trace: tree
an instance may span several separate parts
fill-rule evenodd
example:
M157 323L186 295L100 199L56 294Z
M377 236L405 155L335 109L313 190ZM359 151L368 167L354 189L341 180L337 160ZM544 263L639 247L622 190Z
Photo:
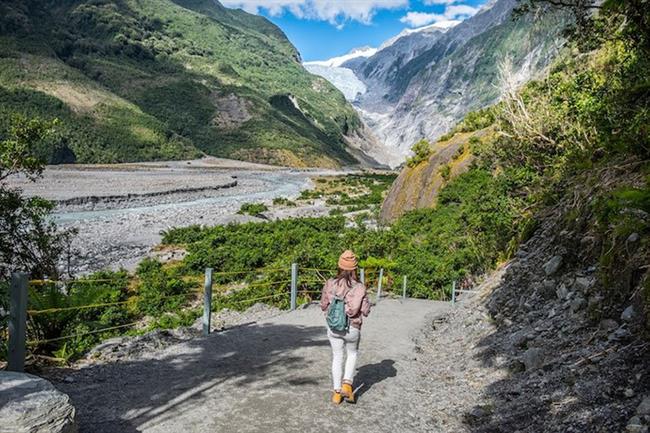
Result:
M36 277L49 276L54 277L58 276L57 265L64 252L69 249L69 244L74 233L72 230L60 231L50 217L53 206L52 202L36 197L23 197L19 189L11 187L7 182L11 176L24 175L34 182L41 176L44 163L35 156L35 150L52 132L57 122L46 122L36 119L27 119L21 116L13 118L6 134L0 133L0 278L7 277L14 271L25 271Z

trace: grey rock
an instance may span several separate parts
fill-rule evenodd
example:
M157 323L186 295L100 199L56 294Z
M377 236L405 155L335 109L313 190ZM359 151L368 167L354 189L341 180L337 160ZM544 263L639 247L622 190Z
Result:
M586 306L586 302L584 298L583 298L579 296L577 297L571 301L570 306L571 311L574 313L581 310Z
M1 432L30 433L74 433L78 431L75 419L75 408L71 405L69 397L65 394L55 389L51 383L45 380L29 374L12 372L0 372L0 428Z
M557 255L552 257L549 261L544 264L543 268L546 275L549 276L555 274L560 268L562 266L563 260L562 256Z
M634 243L640 240L640 236L637 232L630 234L627 239L626 242L630 243Z
M526 370L534 370L540 368L544 363L544 355L542 349L538 348L530 348L524 353L523 357L523 361Z
M623 326L619 328L611 334L609 335L608 340L611 341L624 341L628 340L632 338L632 334L628 329Z
M624 395L626 398L630 398L634 397L635 393L633 389L631 388L626 388L624 391Z
M619 326L617 322L615 320L611 319L605 319L600 322L599 327L601 330L608 331L612 331L618 328Z
M564 284L562 284L557 288L556 293L556 295L559 300L563 300L568 299L569 295L569 292L567 288Z
M594 282L592 278L584 277L577 277L575 280L574 285L575 289L582 292L588 292L591 288L593 286Z
M624 322L628 322L628 323L633 321L635 316L635 312L633 307L634 306L630 305L622 312L621 316L621 320Z
M639 405L636 410L636 414L639 415L650 415L650 395L646 395L643 399Z
M511 335L511 342L514 347L516 347L520 348L524 347L529 339L530 339L529 336L525 330L521 330Z

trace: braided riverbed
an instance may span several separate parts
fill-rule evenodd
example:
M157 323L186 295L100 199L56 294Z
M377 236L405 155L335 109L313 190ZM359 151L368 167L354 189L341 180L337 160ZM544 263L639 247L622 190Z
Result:
M263 202L270 206L273 199L279 197L294 198L312 185L310 178L317 175L341 174L341 172L322 170L296 170L211 158L194 161L88 166L68 166L48 167L39 181L31 182L26 179L14 179L14 186L21 188L28 197L37 195L53 201L56 205L53 218L63 228L74 228L79 232L73 243L73 252L70 265L72 272L82 274L106 268L120 268L133 269L141 259L151 253L152 247L160 242L162 230L196 224L212 225L261 220L260 218L236 214L242 204L248 202ZM270 219L304 216L322 216L329 212L323 201L316 201L293 208L274 206L264 216Z

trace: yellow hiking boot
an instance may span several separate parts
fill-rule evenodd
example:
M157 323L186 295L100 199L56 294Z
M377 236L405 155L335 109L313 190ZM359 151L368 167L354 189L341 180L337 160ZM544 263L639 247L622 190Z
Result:
M343 395L340 393L342 392L334 391L332 397L332 402L337 405L341 403L343 400Z
M348 383L343 383L341 393L344 399L349 403L355 403L355 397L354 392L352 386L352 384Z

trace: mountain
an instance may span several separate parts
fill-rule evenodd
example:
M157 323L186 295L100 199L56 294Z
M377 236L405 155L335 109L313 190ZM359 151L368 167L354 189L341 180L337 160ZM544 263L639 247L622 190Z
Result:
M356 163L360 159L373 162L358 149L372 147L372 141L358 115L337 89L324 79L311 74L302 67L299 54L281 30L264 18L224 7L216 0L0 0L0 136L8 124L7 119L16 114L61 119L57 134L41 152L49 162L113 162L194 157L203 154L294 166L337 166Z
M403 162L413 144L421 138L435 140L446 132L469 112L492 104L500 98L499 67L504 62L512 65L513 75L521 85L545 69L563 44L560 31L567 22L566 15L558 12L537 17L527 14L512 16L517 0L491 0L476 15L462 22L439 23L416 29L408 29L385 42L371 56L354 56L344 61L320 62L351 70L366 89L354 94L354 104L369 127L383 144L383 151L389 155L387 162L394 166ZM339 80L331 77L332 71L324 72L318 72L339 87ZM353 80L345 78L345 85Z

